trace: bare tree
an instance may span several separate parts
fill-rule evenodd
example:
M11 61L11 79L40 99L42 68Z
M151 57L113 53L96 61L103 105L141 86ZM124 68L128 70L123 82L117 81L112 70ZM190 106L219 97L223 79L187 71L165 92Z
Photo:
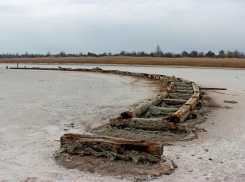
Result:
M162 52L160 47L157 43L157 45L154 56L157 57L162 57L163 56L163 52Z
M46 52L46 57L50 57L51 55L51 53L49 51L47 54Z
M233 53L233 57L238 58L242 57L241 56L241 53L237 50L236 49Z

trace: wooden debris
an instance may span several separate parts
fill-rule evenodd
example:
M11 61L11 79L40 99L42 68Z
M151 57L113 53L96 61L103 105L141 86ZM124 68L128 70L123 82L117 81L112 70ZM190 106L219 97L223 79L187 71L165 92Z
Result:
M123 128L129 127L130 128L141 129L155 131L164 131L183 132L187 133L190 132L189 125L188 123L177 123L167 122L166 120L156 119L135 118L125 119L117 118L114 118L110 119L110 125L114 127Z
M174 85L174 82L170 83L166 90L167 91L165 91L156 97L152 99L152 100L139 105L133 109L130 110L125 112L121 113L121 117L124 119L131 118L139 116L148 110L148 108L152 105L158 105L162 100L162 99L167 97L168 95L168 94Z
M176 112L171 116L170 117L170 121L175 123L184 122L184 121L188 116L198 102L199 101L200 93L198 86L194 83L192 83L193 88L194 92L194 93L188 101Z
M227 88L218 88L204 87L199 87L200 90L227 90Z
M106 157L110 160L122 159L123 160L133 160L134 163L143 162L150 162L155 163L160 160L163 153L163 143L146 141L140 140L133 140L117 138L109 137L94 135L70 134L64 134L60 139L62 152L65 152L71 154L90 155L98 157Z

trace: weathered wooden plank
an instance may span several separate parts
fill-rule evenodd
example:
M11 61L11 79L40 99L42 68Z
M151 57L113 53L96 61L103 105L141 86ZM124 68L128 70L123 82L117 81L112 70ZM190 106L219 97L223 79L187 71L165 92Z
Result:
M227 90L227 88L217 88L205 87L201 87L198 89L203 90Z
M191 110L191 106L189 105L185 105L183 106L176 112L172 115L170 117L170 122L177 123L179 123L184 122L184 121L188 116L189 115Z
M163 154L163 143L157 142L153 142L141 140L133 140L125 139L110 137L94 135L69 134L68 134L64 134L60 139L61 143L61 149L65 152L72 154L91 155L99 157L107 157L111 160L119 159L126 160L134 160L137 164L141 160L145 162L158 162Z
M121 117L124 119L131 118L139 116L143 113L146 112L151 105L157 105L161 102L163 98L166 98L168 94L171 90L174 85L174 82L170 83L165 92L161 93L161 94L154 98L150 101L143 103L132 109L128 111L121 113Z
M172 115L170 117L170 121L173 122L177 123L182 122L187 118L190 113L195 107L199 100L200 94L200 92L198 86L194 83L192 83L193 88L194 92L194 93L188 101L176 112Z

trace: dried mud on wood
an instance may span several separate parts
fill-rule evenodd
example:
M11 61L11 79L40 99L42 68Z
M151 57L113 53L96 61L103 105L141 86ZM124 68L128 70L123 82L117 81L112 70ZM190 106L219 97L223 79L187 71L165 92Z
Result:
M235 104L239 102L233 101L229 101L225 100L224 103L226 103Z
M60 138L61 144L62 153L68 153L72 155L80 154L82 156L88 156L103 157L108 159L106 160L115 160L119 159L122 160L133 161L133 163L137 164L141 162L148 163L156 163L160 160L163 153L163 143L159 142L153 142L142 140L131 140L120 138L111 137L105 136L92 135L72 134L65 134Z
M170 174L175 169L174 164L170 160L157 163L157 164L144 162L142 161L136 164L132 161L116 160L109 160L109 158L98 158L94 156L87 156L81 157L81 155L71 155L68 153L58 153L55 159L57 163L64 166L68 168L76 168L80 170L87 171L100 174L112 176L119 176L123 179L137 179L141 181L148 180L150 175L151 180L155 177L160 176L166 174ZM195 126L195 124L199 124L205 122L207 113L210 112L211 109L207 107L211 101L213 106L215 104L209 96L205 96L202 103L197 104L195 108L196 110L192 112L187 118L186 122L190 127L190 131L189 133L177 131L176 132L170 131L153 131L128 127L109 126L111 124L104 125L93 129L88 131L95 134L121 138L139 140L143 140L155 142L162 142L167 146L168 142L173 143L176 141L190 140L198 138L198 132L203 131Z
M59 150L54 156L56 163L65 167L69 169L76 169L89 172L107 176L112 176L119 179L123 179L135 181L148 181L163 175L168 175L172 173L177 167L175 163L171 160L166 158L162 158L161 161L155 164L153 163L147 163L141 162L137 164L133 163L133 161L115 160L108 160L108 158L104 158L92 156L70 155L69 153L63 153ZM198 105L195 107L199 107L198 116L192 116L190 115L186 122L190 124L192 132L190 133L175 133L168 131L152 131L130 128L124 128L122 129L105 125L91 130L89 131L97 134L101 134L109 136L121 137L131 139L147 140L155 142L163 142L165 146L170 143L174 144L175 141L183 141L190 140L198 138L198 132L206 131L199 128L195 127L195 124L200 124L206 121L206 115L213 109L209 107L209 103L212 101L212 105L216 104L209 96L204 97L202 105Z
M128 127L122 129L122 128L113 127L111 126L102 126L91 130L94 133L100 135L105 135L113 137L125 138L129 139L144 140L158 142L173 141L177 140L188 135L188 133L180 132L172 133L174 132L168 131L153 131L141 129L132 128Z
M177 166L172 160L166 158L162 158L160 162L156 164L147 164L141 163L136 165L129 161L125 161L121 160L113 161L107 160L103 158L98 158L91 156L87 156L83 157L79 155L70 155L66 153L58 153L53 157L55 157L56 163L65 167L69 169L77 169L81 171L85 171L99 174L105 176L113 176L120 179L124 179L136 181L147 181L155 178L162 175L166 174L168 175L172 173Z
M159 176L171 174L177 167L175 163L171 160L166 158L162 158L160 162L155 164L153 163L140 163L136 164L131 161L117 160L108 160L108 158L104 158L92 156L70 155L69 153L63 153L59 150L54 157L57 164L65 167L69 169L77 169L81 171L85 171L102 175L108 176L112 176L116 178L129 180L136 181L146 181L151 180ZM101 134L109 136L122 137L130 139L149 140L155 142L162 142L167 146L169 141L172 145L176 141L184 141L193 139L198 138L198 132L203 131L199 128L195 127L195 124L200 124L206 121L206 115L213 109L209 107L209 102L211 101L215 104L210 97L206 96L203 100L202 106L198 105L195 107L200 107L197 115L194 120L191 115L186 122L192 125L192 133L175 133L168 131L151 131L131 128L127 128L121 129L107 125L92 129L90 132Z
M205 95L204 97L203 95L203 101L199 103L195 106L195 111L190 114L187 118L185 122L189 124L190 129L189 133L178 131L155 131L140 129L138 129L130 127L126 127L123 124L121 128L118 123L119 126L110 126L109 124L98 127L91 130L89 130L93 133L100 135L105 135L115 137L121 137L129 139L144 140L158 142L172 142L182 140L190 140L198 137L195 135L191 134L197 132L195 125L196 124L200 124L206 121L207 117L207 114L213 110L215 108L221 108L218 104L213 101L211 97ZM186 136L191 135L191 138Z
M156 163L149 163L141 161L137 164L132 161L118 160L110 160L106 157L87 156L75 155L71 155L68 153L63 153L60 151L56 153L55 158L56 163L70 169L77 169L83 171L87 171L92 173L96 173L101 175L110 176L117 178L135 181L147 181L155 178L162 175L171 174L177 166L175 164L171 159L162 158L160 162ZM198 103L195 108L199 111L193 111L188 117L186 121L190 126L191 133L180 132L162 131L154 131L124 127L123 128L113 127L108 124L90 130L88 131L97 134L128 139L141 140L145 140L155 142L163 142L163 145L174 144L175 141L183 141L192 140L198 138L198 133L206 130L205 129L201 129L195 126L196 124L200 124L206 121L208 113L213 110L213 106L217 106L217 104L209 97L205 95L203 98L202 103Z

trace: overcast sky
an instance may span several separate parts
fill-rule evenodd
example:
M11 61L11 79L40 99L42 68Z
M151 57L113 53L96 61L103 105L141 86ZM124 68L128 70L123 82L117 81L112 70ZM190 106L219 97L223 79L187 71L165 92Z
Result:
M216 53L222 49L232 51L236 50L245 51L245 0L136 0L0 0L0 53L46 53L50 51L52 54L64 51L67 53L86 53L88 52L101 53L105 52L118 53L123 50L131 52L134 51L144 51L148 53L153 52L158 44L159 44L163 52L168 52L181 53L184 49L188 52L194 50L207 52L210 50Z

